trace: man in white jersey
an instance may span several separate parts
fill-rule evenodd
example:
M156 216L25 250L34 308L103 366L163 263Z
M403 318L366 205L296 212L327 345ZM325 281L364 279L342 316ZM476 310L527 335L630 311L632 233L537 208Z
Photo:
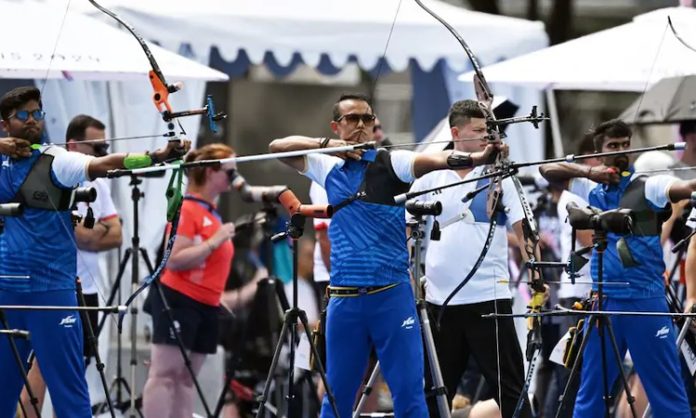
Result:
M435 345L450 404L471 355L476 361L487 382L494 392L503 417L512 417L524 383L523 359L512 319L494 321L480 318L484 313L512 313L511 293L508 286L500 281L509 279L508 267L508 245L506 224L512 227L517 236L524 258L526 253L523 247L525 241L522 230L523 210L515 188L510 178L502 182L502 203L505 209L497 212L497 225L488 251L481 265L468 283L454 296L446 308L439 326L432 326ZM487 239L490 221L486 208L487 193L483 191L470 199L461 200L470 192L488 183L488 180L480 180L421 196L418 200L441 201L442 213L438 218L441 228L441 239L429 241L425 261L425 291L432 323L436 322L445 300L474 267ZM471 152L484 146L487 130L485 118L477 102L472 100L464 100L455 103L450 110L449 120L455 151ZM410 191L424 190L479 176L483 173L483 166L466 169L435 171L415 181ZM430 416L437 416L436 397L429 397ZM531 409L526 399L520 417L531 417Z

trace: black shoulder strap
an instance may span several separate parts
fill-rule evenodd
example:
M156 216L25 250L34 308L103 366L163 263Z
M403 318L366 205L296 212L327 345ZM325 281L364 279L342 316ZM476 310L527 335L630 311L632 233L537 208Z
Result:
M13 200L22 204L27 207L38 209L53 211L64 211L69 210L72 202L73 190L60 187L55 184L52 178L51 172L53 160L57 154L57 150L53 147L47 147L37 159L29 171Z
M669 207L662 211L656 211L649 205L645 198L646 176L639 176L630 183L620 200L619 207L633 210L633 234L638 236L657 235L661 235L662 223L671 215L671 208Z
M377 153L375 160L368 163L363 179L356 193L337 204L333 206L334 213L357 200L363 200L370 203L374 203L392 206L396 205L393 198L396 195L407 192L411 184L402 182L394 171L391 161L391 155L386 149L379 149Z

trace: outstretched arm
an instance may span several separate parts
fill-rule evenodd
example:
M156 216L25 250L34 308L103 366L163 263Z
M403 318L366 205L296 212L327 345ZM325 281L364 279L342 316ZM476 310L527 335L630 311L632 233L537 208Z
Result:
M420 153L415 157L413 171L416 178L420 177L432 171L447 169L463 169L492 163L495 157L497 152L507 153L507 144L490 144L485 147L483 151L470 153L457 151L444 151L433 153Z
M273 140L269 145L269 152L274 153L296 151L309 150L323 148L339 147L351 145L357 145L359 144L336 139L320 138L315 138L295 135ZM306 170L306 158L302 156L300 157L293 157L280 159L280 161L288 165L298 171L303 172ZM342 158L360 159L364 150L357 150L334 154Z
M140 154L128 153L118 153L112 154L102 157L95 158L90 161L87 169L89 178L92 180L99 177L105 177L108 171L126 168L137 168L137 166L131 166L133 161L143 167L171 159L175 159L181 157L187 153L191 146L190 140L184 140L179 142L175 141L171 141L164 147L152 152Z
M672 203L676 203L682 200L689 199L691 198L692 193L696 191L696 180L690 180L688 181L676 181L669 187L668 194L669 199Z
M617 172L612 168L604 166L598 166L594 167L575 163L550 163L539 166L539 172L544 178L551 183L565 183L574 178L586 178L599 183L618 183L620 178Z

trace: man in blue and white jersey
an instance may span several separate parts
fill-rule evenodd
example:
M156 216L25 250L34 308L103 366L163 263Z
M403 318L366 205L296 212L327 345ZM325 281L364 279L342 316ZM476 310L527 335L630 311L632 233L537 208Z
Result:
M629 282L629 287L607 286L603 288L603 309L607 311L631 311L668 312L664 291L664 270L663 251L660 239L662 223L669 216L670 204L689 198L696 187L696 181L681 181L669 175L643 176L637 174L627 155L602 157L602 166L594 167L568 163L558 163L541 166L540 172L550 182L569 182L569 191L584 199L591 206L603 211L619 208L631 209L633 213L632 234L626 235L607 232L607 247L604 252L603 274L600 278L597 251L592 252L591 273L593 281L614 282ZM621 358L629 349L637 372L643 383L655 417L692 417L681 377L674 329L671 319L666 316L615 316L610 318ZM609 340L605 341L607 388L603 380L601 341L595 326L587 334L588 342L583 355L581 385L575 404L574 417L598 417L604 415L604 390L609 391L619 372ZM630 149L632 131L626 124L619 120L610 120L599 125L592 134L596 152L612 152Z
M40 93L35 87L20 87L5 93L0 99L0 126L9 136L0 140L0 203L19 202L25 209L20 216L4 218L4 231L0 236L0 305L46 305L77 306L75 282L76 274L76 252L75 237L71 221L72 192L80 183L104 176L112 169L145 167L184 154L190 147L190 141L170 142L167 146L150 153L113 154L98 158L43 144L44 118ZM26 360L30 349L34 350L51 395L56 415L62 418L92 417L84 371L82 327L76 310L52 311L28 311L8 310L3 313L6 321L2 326L30 331L30 340L15 340L22 360ZM0 418L13 417L22 385L22 379L12 353L8 338L0 338L0 365L3 376L0 388Z
M340 417L351 417L353 403L368 362L371 346L375 347L382 371L393 396L396 417L428 417L423 390L423 356L422 339L412 290L409 280L404 207L394 204L394 196L408 191L410 183L416 178L434 170L485 164L502 145L488 145L484 151L469 153L450 151L428 154L419 154L407 151L357 150L336 156L316 154L282 160L327 190L328 201L335 209L329 230L331 245L330 299L327 320L327 375L330 388L336 397ZM343 95L334 105L330 127L339 139L293 136L273 141L270 145L271 152L305 150L362 143L373 140L375 115L369 100L363 95ZM322 408L322 417L334 417L326 396Z

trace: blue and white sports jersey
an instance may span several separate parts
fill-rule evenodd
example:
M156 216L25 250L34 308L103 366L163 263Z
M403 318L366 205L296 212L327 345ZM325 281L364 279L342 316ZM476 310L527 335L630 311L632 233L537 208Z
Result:
M660 297L664 296L663 274L665 270L662 247L659 235L642 236L634 235L623 236L612 233L607 233L607 248L604 253L604 261L602 278L604 282L616 281L629 283L629 287L613 286L605 286L602 291L608 296L619 299L640 299ZM638 177L631 168L630 175L624 176L618 185L598 184L582 177L571 180L569 191L588 201L589 205L604 211L618 208L627 189ZM677 179L667 175L657 175L645 179L644 199L654 212L661 212L669 209L668 190ZM623 265L616 245L622 237L638 264L630 267ZM598 278L597 252L593 250L591 269L592 278L596 282ZM598 289L595 283L594 290Z
M408 191L409 183L414 180L413 169L414 153L407 151L392 152L371 150L364 153L362 160L344 160L329 155L314 154L307 156L305 175L326 189L330 204L335 206L356 194L365 183L367 195L366 199L358 199L337 211L332 218L329 230L331 245L331 286L376 286L409 281L404 206L394 206L393 195Z
M20 292L30 292L71 289L75 289L76 265L76 246L71 220L70 211L53 211L25 208L24 213L16 217L4 217L5 226L4 231L0 236L0 275L17 276L30 276L26 278L0 278L0 290ZM72 189L82 182L89 180L87 173L88 164L94 157L54 147L55 156L52 165L51 181L58 187ZM39 150L34 150L30 158L14 159L7 156L0 156L0 203L12 202L30 170L39 157L48 147L43 147Z

